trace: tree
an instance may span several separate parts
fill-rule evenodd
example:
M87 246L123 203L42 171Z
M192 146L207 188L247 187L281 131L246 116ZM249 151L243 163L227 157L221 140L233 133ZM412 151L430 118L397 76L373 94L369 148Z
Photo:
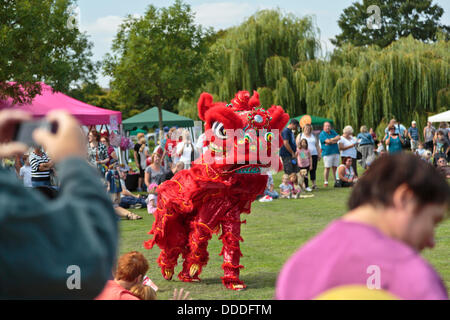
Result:
M163 127L162 116L162 109L165 105L174 104L184 95L192 95L196 90L206 79L208 72L203 66L203 58L208 51L209 38L213 36L212 32L194 24L194 16L189 5L185 4L181 0L177 0L171 7L158 9L154 5L149 6L144 16L139 18L128 16L126 20L120 27L112 46L113 55L106 56L104 64L105 73L113 78L111 82L111 90L118 100L127 106L143 109L157 106L159 110L159 119L161 132Z
M87 40L87 35L82 33L76 28L68 28L68 22L71 18L70 8L76 3L72 0L2 0L0 6L0 80L0 99L12 98L16 103L29 102L35 95L40 94L41 88L38 82L45 82L58 91L67 91L73 81L91 81L95 79L96 65L90 61L92 44Z
M319 46L318 31L310 17L299 18L292 14L284 14L279 10L261 10L249 18L240 25L226 30L215 42L204 64L212 71L212 79L205 84L201 89L214 94L217 100L230 101L238 91L243 90L251 91L258 90L261 94L261 101L264 107L268 108L273 104L280 104L292 115L306 110L304 90L298 90L298 86L305 90L304 79L299 72L295 72L297 67L316 58ZM191 115L195 113L195 104L195 99L182 99L178 105L180 113L184 115ZM197 91L197 98L201 93ZM190 110L185 109L190 105Z
M450 26L440 25L439 21L445 11L438 4L433 4L433 0L363 0L362 3L356 2L344 10L339 19L338 24L342 31L336 38L331 40L334 45L341 46L346 43L350 43L356 46L373 45L377 45L383 48L387 46L396 40L410 35L416 39L428 42L437 40L437 34L440 29L448 35L450 32ZM374 11L366 12L372 4L378 6L380 10L380 24L377 29L375 24L368 25L368 20L374 18L377 13Z

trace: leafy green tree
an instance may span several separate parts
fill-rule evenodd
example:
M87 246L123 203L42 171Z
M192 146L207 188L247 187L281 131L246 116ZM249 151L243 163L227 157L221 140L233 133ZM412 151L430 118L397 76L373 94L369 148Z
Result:
M195 25L194 16L189 5L177 0L171 7L159 9L152 5L149 6L144 16L139 18L129 16L120 27L112 46L113 54L106 57L104 64L105 73L113 78L111 82L111 87L113 94L121 102L128 107L136 108L142 111L153 106L158 106L160 126L162 130L162 107L173 105L184 95L193 95L198 87L204 82L208 74L208 70L203 65L203 61L212 37L214 37L212 30L205 30L200 26Z
M433 0L364 0L361 2L356 2L344 10L339 19L338 24L342 31L336 38L331 40L334 45L341 46L346 43L350 43L357 46L372 45L377 45L383 48L387 46L396 40L411 35L417 40L428 41L437 41L437 34L440 29L447 33L447 38L450 31L450 26L441 25L439 21L445 11L438 4L433 4ZM368 19L374 19L377 13L374 11L367 12L369 7L375 4L380 10L380 25L375 24L375 20L370 20L368 25Z
M74 0L0 0L0 80L0 99L13 98L14 102L22 102L29 101L36 95L40 93L41 87L37 82L45 82L58 91L68 91L70 85L76 81L91 81L95 80L96 65L90 61L92 44L88 40L86 34L80 32L76 26L70 27L69 22L73 13L69 9L76 4Z

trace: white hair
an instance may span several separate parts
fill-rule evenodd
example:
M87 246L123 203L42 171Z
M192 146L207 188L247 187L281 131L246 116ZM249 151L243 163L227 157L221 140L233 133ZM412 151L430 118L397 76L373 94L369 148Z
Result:
M343 130L344 135L346 133L353 134L354 131L352 127L350 126L346 126Z

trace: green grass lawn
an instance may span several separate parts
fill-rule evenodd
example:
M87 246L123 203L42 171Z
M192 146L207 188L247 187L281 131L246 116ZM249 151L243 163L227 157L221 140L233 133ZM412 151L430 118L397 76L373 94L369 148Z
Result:
M267 203L254 202L251 215L242 215L242 220L247 220L247 224L242 224L242 236L245 241L240 245L244 256L241 260L241 264L245 266L240 277L248 286L246 290L239 292L228 290L223 287L220 277L224 275L221 267L222 259L219 255L222 245L215 235L209 245L210 261L201 274L202 283L181 283L176 276L181 270L181 259L175 271L174 281L164 281L156 261L160 251L156 245L151 251L143 249L142 242L152 237L146 233L151 229L154 218L146 213L146 209L131 210L145 219L137 221L121 221L120 226L121 231L120 242L120 254L135 250L142 252L148 260L150 265L149 276L159 287L158 298L164 300L170 298L174 288L183 288L191 292L191 297L195 300L266 300L274 297L276 279L280 270L286 261L297 249L323 229L333 220L340 217L346 213L346 203L350 194L350 189L323 188L323 169L320 162L318 172L318 184L321 189L314 191L315 197L306 199L292 200L283 199ZM440 274L448 289L450 285L450 220L441 223L436 232L436 247L432 250L427 250L422 254L435 268ZM276 188L281 182L281 172L274 177ZM333 180L330 176L330 185Z

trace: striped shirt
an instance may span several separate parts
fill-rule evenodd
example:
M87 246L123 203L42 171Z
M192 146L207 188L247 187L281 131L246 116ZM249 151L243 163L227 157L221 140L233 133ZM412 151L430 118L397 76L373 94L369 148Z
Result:
M32 181L43 181L50 180L50 170L44 171L39 171L39 166L43 163L47 163L51 161L49 157L47 156L45 152L44 152L40 155L39 155L34 152L30 154L31 176Z

